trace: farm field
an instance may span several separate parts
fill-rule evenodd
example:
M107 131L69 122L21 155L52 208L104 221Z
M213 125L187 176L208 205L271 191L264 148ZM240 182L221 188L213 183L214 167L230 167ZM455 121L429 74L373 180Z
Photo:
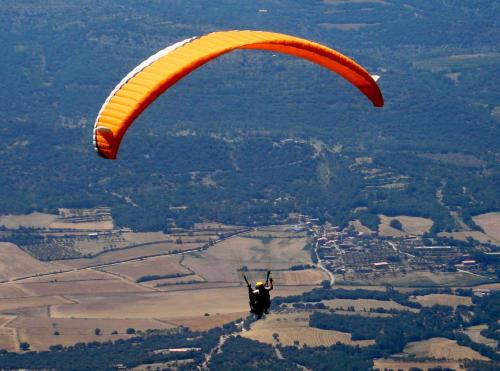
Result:
M302 285L319 285L323 281L329 279L327 274L323 271L318 269L305 269L303 270L299 270L293 271L289 270L283 271L273 270L272 275L273 279L281 285L293 286ZM266 271L248 271L244 272L246 276L251 282L264 281L266 276Z
M185 274L189 274L193 273L186 268L179 264L182 256L159 256L137 261L127 262L110 266L101 269L104 271L126 277L134 281L141 277L149 275L164 275Z
M92 258L85 259L76 259L57 261L56 262L72 267L79 268L93 266L103 264L109 264L115 262L135 259L157 255L172 253L174 251L183 251L198 248L203 244L188 243L182 244L169 243L165 242L166 243L158 243L150 245L111 251L104 253Z
M500 242L492 237L482 232L478 231L462 231L458 232L442 232L437 235L444 237L450 237L458 240L465 241L470 237L477 241L482 243L486 243L495 245L500 246Z
M23 215L0 215L0 225L4 226L10 229L16 229L21 227L30 228L47 228L51 223L55 221L58 217L57 215L34 212L34 213Z
M261 238L233 237L217 244L209 249L209 250L187 256L183 264L200 275L208 281L240 282L240 279L238 270L245 266L250 270L259 269L265 270L270 269L287 269L296 264L311 264L310 255L304 248L307 242L307 238Z
M36 297L42 297L48 295L64 295L89 294L119 293L145 291L151 291L142 286L130 283L118 278L113 279L107 279L84 281L70 281L42 282L24 283L19 285L24 289Z
M141 282L141 284L150 287L154 287L158 290L165 291L173 291L171 290L164 290L164 288L169 287L173 287L173 290L178 289L180 285L192 285L192 284L205 282L202 277L194 274L189 275L180 277L171 278L167 278L149 281Z
M213 314L218 313L222 314L248 311L248 295L245 287L228 287L197 290L162 292L134 293L108 294L104 295L69 295L65 297L77 303L57 305L51 306L51 315L55 318L150 318L170 319L201 316L206 313ZM311 288L305 288L299 287L277 287L274 296L285 296L299 294Z
M29 343L32 350L47 350L51 344L71 345L77 342L105 341L131 337L132 335L126 334L127 328L132 328L138 331L144 331L151 328L162 329L167 329L174 328L177 326L152 319L76 319L38 318L19 317L8 325L16 329L20 341L24 341ZM101 330L98 336L95 332L96 328Z
M10 243L0 242L0 280L9 280L27 276L46 273L65 269L64 264L42 262L34 258L19 248L15 245Z
M368 235L372 232L371 229L365 226L357 219L354 220L349 222L349 225L353 227L358 232Z
M441 286L458 287L465 287L474 286L487 283L488 279L461 272L440 272L414 271L409 273L395 275L391 274L381 275L377 278L372 278L369 280L362 280L352 279L344 281L344 284L355 285L363 285L372 284L376 286L387 284L402 287L437 287Z
M492 339L482 336L480 332L488 327L484 324L482 325L473 326L465 328L463 332L467 335L469 336L472 341L492 347L493 349L497 349L498 343L496 340Z
M12 283L2 283L4 284L0 284L0 299L24 297L30 296L30 293L29 293L22 289L19 285Z
M12 328L2 327L0 327L0 349L4 349L8 351L17 351L18 349L18 343L16 334L16 330Z
M337 331L317 329L309 327L309 313L305 312L294 312L292 313L272 313L262 320L253 323L250 330L243 333L242 336L265 343L274 345L279 344L273 336L276 332L279 336L279 343L283 345L296 345L297 341L301 346L305 345L310 346L330 346L339 342L351 345L367 346L375 343L372 340L352 341L350 334Z
M457 361L425 361L420 362L399 360L393 359L384 359L383 358L374 360L374 369L385 370L398 370L409 371L413 369L418 369L425 370L437 368L446 368L454 370L459 370L463 368L461 363Z
M404 216L389 217L381 214L379 214L380 221L379 230L380 234L384 236L391 236L396 237L403 236L407 234L416 235L422 235L430 230L433 224L432 220L427 218ZM390 226L390 222L395 219L400 221L403 231L398 230Z
M490 212L492 213L487 213L479 215L473 217L474 222L480 226L484 231L487 235L493 238L500 243L500 212Z
M190 317L169 319L168 323L174 324L174 325L187 327L194 331L204 331L208 330L212 328L219 327L225 324L239 319L243 319L247 317L249 311L241 311L243 312L238 312L222 314L218 313L207 316L206 315Z
M474 350L470 348L458 345L455 341L444 338L433 338L427 340L415 342L411 342L405 347L404 352L406 354L413 355L417 357L454 360L470 359L477 360L489 360L487 357L483 356Z
M328 308L332 309L347 310L349 307L353 307L356 312L361 312L368 311L372 309L382 308L387 310L394 309L403 311L404 310L415 312L419 310L417 310L400 304L393 301L388 301L369 299L359 299L355 300L349 299L334 299L330 300L326 300L322 301Z
M469 297L460 296L445 294L431 294L423 296L418 296L412 300L419 303L425 307L431 307L434 305L444 305L451 306L455 308L460 305L464 305L468 306L472 305L472 299Z
M324 272L316 269L288 270L293 265L312 264L309 251L304 250L307 238L279 227L254 231L263 235L257 238L234 236L201 251L181 252L201 248L211 237L218 238L209 231L202 235L175 235L152 233L118 232L111 234L74 236L75 240L97 245L86 250L102 248L100 237L113 238L105 243L145 245L124 249L103 252L91 258L69 259L42 263L10 243L1 243L0 258L0 278L16 280L0 284L0 346L17 352L20 341L28 342L32 350L44 350L53 344L71 345L77 342L104 341L127 337L126 328L133 328L137 330L162 329L184 326L197 330L206 330L246 316L248 312L248 295L239 270L247 264L249 280L264 280L267 268L277 269L273 273L277 283L273 296L297 295L316 287L327 278ZM323 342L349 341L349 335L328 333L307 329ZM176 274L187 275L180 277L169 277L137 283L138 279L145 276L165 276ZM72 224L78 224L71 210L65 217ZM278 238L268 237L269 233L280 234Z
M0 300L0 312L9 312L13 311L17 309L35 307L42 307L51 305L74 303L68 299L61 296L44 296L38 297L34 296L32 297L10 298Z

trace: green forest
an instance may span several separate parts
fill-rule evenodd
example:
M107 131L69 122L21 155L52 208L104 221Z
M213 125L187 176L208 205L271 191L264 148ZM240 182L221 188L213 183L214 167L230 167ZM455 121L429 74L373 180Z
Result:
M86 0L82 2L55 0L45 4L32 0L20 2L5 0L0 5L0 44L3 49L0 97L0 214L56 211L60 207L111 206L117 224L139 230L165 230L173 226L186 228L201 220L214 220L231 224L258 225L281 222L293 211L342 225L357 217L370 226L377 223L377 214L422 216L434 219L433 233L458 229L449 211L455 211L472 225L471 215L500 210L499 64L500 60L499 3L495 1L423 1L343 2L282 0L248 2L155 0L136 2ZM118 161L104 161L92 151L92 126L104 99L125 74L150 55L172 43L215 30L258 29L287 33L321 42L357 60L371 72L382 76L379 81L387 106L377 110L349 84L316 65L282 55L244 50L223 56L179 82L145 112L126 135Z

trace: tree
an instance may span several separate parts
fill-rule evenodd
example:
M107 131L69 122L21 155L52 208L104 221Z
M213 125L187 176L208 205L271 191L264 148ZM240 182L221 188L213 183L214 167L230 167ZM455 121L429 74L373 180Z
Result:
M127 328L126 333L127 334L135 334L136 332L137 331L133 328Z
M21 351L25 351L29 350L30 346L30 344L26 342L21 342L19 347Z
M94 331L95 335L100 336L101 334L101 330L100 328L96 328Z
M402 231L403 229L402 223L397 219L392 219L390 222L390 226L395 229L400 230Z

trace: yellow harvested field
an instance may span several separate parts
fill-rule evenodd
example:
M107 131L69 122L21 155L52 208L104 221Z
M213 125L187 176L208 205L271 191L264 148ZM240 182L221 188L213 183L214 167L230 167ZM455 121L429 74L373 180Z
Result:
M68 229L77 230L96 231L100 231L113 230L114 226L112 220L107 220L88 222L73 223L60 221L57 220L49 224L48 228L53 229Z
M484 324L482 325L473 326L465 328L463 332L470 337L471 340L477 343L483 344L492 347L493 349L497 349L498 343L495 339L492 339L482 336L480 332L488 327Z
M432 338L427 340L408 343L404 350L404 353L418 357L426 358L445 359L460 360L465 359L482 360L486 361L490 359L484 356L483 356L474 350L468 347L458 345L455 341L444 338Z
M485 290L498 291L500 290L500 283L493 283L491 284L487 284L475 286L473 289Z
M395 276L389 275L382 275L376 278L371 278L369 282L375 285L391 284L396 286L413 287L444 286L468 286L480 284L485 282L485 279L469 274L461 272L437 272L415 271L412 272ZM359 281L359 283L366 283L369 281Z
M0 242L0 280L6 280L28 276L62 270L66 268L62 265L54 263L48 263L39 261L23 251L15 245L10 243Z
M159 292L107 294L103 295L67 295L66 297L78 303L55 305L51 307L51 315L55 318L155 318L162 318L166 319L201 316L206 313L213 314L218 313L222 314L248 311L248 295L245 287L229 287L212 289ZM297 295L307 290L311 287L278 287L273 294L277 296Z
M431 307L434 305L442 305L451 306L455 308L460 305L464 305L468 306L472 305L472 299L469 297L452 295L448 294L431 294L423 296L418 296L411 301L415 301L426 307Z
M403 236L407 234L416 235L422 235L430 230L433 224L432 220L427 218L404 216L389 217L381 214L379 214L380 222L379 231L381 235L390 236ZM403 231L398 230L390 227L390 222L395 219L399 220L402 225Z
M415 312L419 311L413 308L407 307L393 301L388 301L369 299L333 299L331 300L326 300L322 301L326 306L332 309L337 309L346 310L350 307L354 307L355 312L368 311L372 309L382 308L388 310L392 309L401 310L405 310Z
M305 238L284 238L262 239L243 237L233 237L217 244L206 251L194 254L189 254L184 261L185 265L208 281L236 282L240 282L238 269L245 265L251 270L256 269L286 269L297 264L311 264L310 254L303 249L308 240Z
M349 222L349 226L352 226L358 232L362 233L366 235L370 235L372 231L367 227L362 224L358 219L356 219Z
M474 222L478 225L484 230L487 235L493 238L498 242L500 242L500 212L493 212L489 213L483 214L473 217Z
M204 282L203 278L197 275L191 274L191 275L173 278L168 278L151 281L141 282L141 284L150 287L155 287L159 290L166 291L162 289L166 288L164 287L174 286L174 288L180 285L184 286L190 284L195 284L192 282Z
M498 241L492 237L482 232L478 231L461 231L459 232L440 232L437 236L443 237L447 237L463 241L467 241L467 238L470 237L477 241L483 243L487 243L499 246L500 245L500 241Z
M103 268L101 269L104 271L113 273L128 277L133 280L136 280L141 277L149 275L158 275L181 274L187 274L192 273L187 269L178 263L180 262L181 256L159 256L137 261L127 262L122 263Z
M217 313L206 316L205 315L192 317L180 318L169 320L169 322L175 325L187 327L194 331L206 331L213 328L222 326L227 323L246 318L248 315L248 311L239 312L222 314Z
M128 282L122 279L116 278L112 279L83 281L64 281L24 283L19 285L26 291L31 292L32 296L37 296L42 297L48 295L64 295L87 294L119 293L132 292L149 292L150 290L138 284Z
M158 290L165 291L194 291L206 289L222 288L235 287L242 287L241 283L236 283L214 282L207 282L203 281L198 283L185 284L169 285L157 288ZM188 276L191 277L193 276ZM195 276L198 277L200 276Z
M16 330L14 329L4 327L0 327L0 349L4 349L8 351L18 351L19 349L19 345L17 341Z
M289 271L291 270L281 271L276 270L272 271L272 276L276 284L293 286L308 285L319 285L322 281L330 279L324 271L317 269L304 269L306 270ZM248 271L244 272L249 281L253 283L260 281L265 281L266 277L266 271ZM241 276L240 281L243 285L244 281Z
M65 319L43 318L31 318L21 317L9 323L9 326L17 331L20 341L25 341L29 343L32 350L47 350L51 345L60 344L67 346L72 345L78 342L105 341L132 337L126 334L127 327L142 331L150 329L166 329L175 328L175 325L152 319L122 319L118 320L108 319ZM95 335L95 328L101 329L101 335ZM115 330L118 334L112 334ZM55 335L56 331L60 335Z
M0 215L0 225L2 225L9 229L16 229L21 227L32 228L47 228L52 222L58 218L58 215L47 214L36 212L30 214L24 215Z
M446 368L454 370L458 370L463 369L462 364L457 361L431 361L419 362L407 361L392 359L374 359L374 369L385 370L398 370L409 371L413 368L425 370L436 368Z
M386 291L388 287L384 286L377 286L357 285L344 285L336 284L331 288L335 289L350 290L355 290L359 289L375 291Z
M21 288L18 284L10 283L2 283L4 284L0 284L0 300L3 299L11 298L24 297L30 296L30 294Z
M293 285L291 286L300 285L319 285L323 281L329 279L328 275L323 271L318 269L306 269L308 270L292 271L286 271L276 272L278 275L273 274L276 280L279 280L280 285Z
M115 277L111 277L107 274L93 269L83 269L83 270L63 272L64 273L57 273L36 277L29 278L16 281L18 283L32 283L55 282L53 281L62 282L87 281L94 281L107 280Z
M45 296L41 297L28 297L9 299L0 299L0 312L10 311L22 308L37 307L62 304L72 303L72 301L60 296Z
M250 330L243 333L242 336L265 343L276 345L278 342L272 337L276 332L279 336L279 343L285 345L293 345L298 341L301 346L305 345L310 346L330 346L339 342L350 345L368 346L374 344L374 340L352 341L350 334L331 330L325 330L309 327L309 313L305 312L296 312L292 313L272 313L262 320L253 323Z
M152 256L171 253L178 250L183 251L198 248L202 244L191 243L177 244L164 242L166 243L160 243L137 247L111 251L99 255L93 258L85 259L76 259L57 261L72 267L78 267L78 268L123 261L140 258L144 258Z
M121 235L125 240L133 244L149 243L150 242L166 241L175 242L175 238L171 235L168 235L162 232L125 232Z

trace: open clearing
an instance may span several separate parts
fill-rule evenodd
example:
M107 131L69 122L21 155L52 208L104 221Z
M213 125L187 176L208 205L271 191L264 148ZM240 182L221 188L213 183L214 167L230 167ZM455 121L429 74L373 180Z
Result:
M482 243L486 243L495 245L500 246L500 242L492 237L482 232L478 231L461 231L459 232L441 232L437 235L443 237L447 237L452 238L457 240L466 241L471 238Z
M414 312L419 311L413 308L407 307L393 301L388 301L369 299L333 299L331 300L326 300L322 301L328 308L335 309L346 310L350 307L353 307L356 312L368 311L372 309L382 308L387 310L394 309L402 311L405 310Z
M450 359L457 360L468 359L489 361L487 357L483 356L474 350L468 347L458 345L455 341L444 338L432 338L427 340L408 343L403 352L421 358Z
M121 279L117 278L115 279L111 279L95 281L96 280L86 281L64 281L32 283L24 283L19 285L27 291L31 292L34 297L42 297L48 295L64 295L87 294L119 293L145 291L151 291L142 286L129 283Z
M24 297L30 296L30 293L27 292L20 287L16 284L6 283L2 283L4 284L0 284L0 299Z
M1 327L0 328L0 349L4 349L8 351L17 351L19 350L19 346L17 341L16 330L11 328Z
M188 327L193 331L206 331L213 328L223 326L221 325L240 319L245 319L248 315L248 311L244 311L240 312L222 314L218 313L207 316L204 315L200 316L181 318L172 319L167 322L180 326Z
M398 237L403 236L408 234L415 235L422 235L430 230L434 222L430 219L418 217L402 216L389 217L381 214L379 214L380 222L379 229L379 233L384 236L391 236ZM391 227L389 223L393 220L399 220L402 225L403 231L401 231Z
M272 270L272 278L281 285L295 286L299 285L319 285L322 281L330 279L324 271L317 269L304 269L306 270L284 271ZM265 271L248 271L244 272L249 281L253 283L257 281L265 281L266 273ZM241 277L239 281L243 283L243 279Z
M7 280L44 273L62 270L67 267L56 263L48 263L39 261L23 251L15 245L10 243L0 242L0 280Z
M184 251L199 248L202 244L191 243L177 244L164 242L166 243L159 243L143 246L111 251L101 254L93 258L85 259L75 259L58 261L65 265L77 268L97 265L102 264L107 264L115 262L123 261L152 256L171 253L175 251Z
M183 264L191 269L208 281L236 282L240 282L240 279L238 270L245 266L250 270L259 269L265 270L270 269L287 269L292 266L298 264L311 264L310 254L304 248L307 242L307 238L259 238L235 237L226 240L212 247L208 250L197 254L189 254L185 259Z
M186 274L191 274L191 272L186 268L179 264L181 257L179 256L160 256L143 260L123 263L104 268L101 270L124 276L134 281L141 277L149 275L163 275Z
M460 362L454 361L431 361L421 362L407 361L391 359L384 359L383 358L374 360L374 368L381 370L398 370L409 371L413 368L424 370L432 369L437 368L446 368L454 370L458 370L462 369Z
M488 327L484 324L481 325L473 326L465 328L463 332L467 335L469 336L472 341L486 345L492 347L493 349L497 349L498 343L495 339L492 339L482 336L480 332Z
M72 303L71 301L63 297L59 296L45 296L41 297L28 297L18 298L2 299L0 302L0 312L6 312L22 308L37 307L52 305Z
M160 292L107 294L103 295L69 295L65 297L78 303L54 305L51 312L54 318L161 318L169 319L201 316L207 313L212 314L219 313L223 314L248 311L248 295L245 287L228 287L200 290L195 290ZM310 289L310 287L277 287L274 296L285 296L299 294Z
M415 271L404 274L399 274L395 276L391 274L383 275L377 278L370 278L370 280L350 280L345 282L347 283L357 285L363 285L372 284L378 286L386 284L390 284L395 286L412 287L436 287L441 286L464 287L473 286L486 283L490 280L462 272L437 272Z
M487 235L493 238L498 242L500 242L500 212L493 212L489 213L483 214L473 217L474 222L480 226L484 231Z
M431 307L434 305L440 305L451 306L455 308L460 305L464 305L468 306L472 305L472 299L469 297L459 296L447 294L430 294L423 296L416 296L416 298L411 301L415 301L426 307Z
M367 227L362 224L358 219L356 219L351 221L350 220L349 225L352 226L358 232L366 235L370 235L372 231Z
M58 218L58 215L47 214L36 212L30 214L24 215L0 215L0 225L2 225L9 229L16 229L21 227L30 228L47 228L52 222Z
M242 334L242 336L265 343L276 345L278 342L272 337L276 332L279 336L279 343L285 345L293 345L298 341L300 345L315 346L330 346L339 342L351 345L368 346L375 342L371 340L355 341L351 341L351 334L330 330L325 330L309 327L309 313L305 312L296 312L292 313L272 313L262 320L253 323L250 330Z
M50 345L61 344L65 346L74 344L77 342L82 342L116 340L122 338L128 338L132 336L125 333L128 328L133 328L136 330L144 331L148 329L169 329L177 326L152 319L124 319L116 320L104 318L102 319L65 319L43 318L34 318L20 317L9 323L10 327L17 329L20 340L30 343L30 348L34 350L47 350ZM95 332L96 327L101 330L101 334L96 336ZM116 331L116 334L111 334Z

